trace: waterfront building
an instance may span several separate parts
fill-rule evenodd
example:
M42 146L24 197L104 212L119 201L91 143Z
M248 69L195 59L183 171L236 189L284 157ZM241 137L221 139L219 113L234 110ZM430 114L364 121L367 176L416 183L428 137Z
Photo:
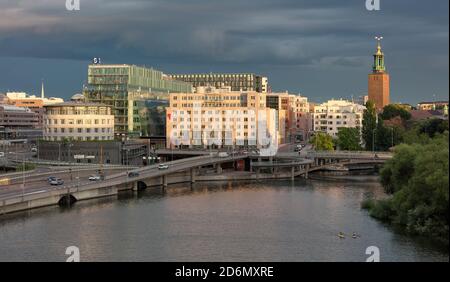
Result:
M114 117L110 106L97 103L88 102L84 102L83 95L79 94L72 97L72 101L45 106L44 127L44 140L51 141L74 140L80 141L101 140L114 140Z
M25 143L28 141L34 140L42 136L42 129L36 129L39 119L37 114L29 109L28 108L18 107L12 105L0 104L0 139L6 142L20 142Z
M37 114L38 118L38 122L36 126L38 128L43 128L44 106L65 102L62 98L56 98L54 97L46 98L44 92L44 84L42 83L41 91L41 95L42 96L38 97L34 95L29 95L24 92L6 92L6 99L5 103L19 107L23 108L27 108Z
M250 73L205 73L203 74L171 74L170 77L177 80L184 81L190 83L195 87L209 86L217 88L226 87L231 87L231 91L252 91L264 93L267 93L269 89L268 78L263 76Z
M279 127L279 140L280 144L298 141L303 141L307 140L312 129L312 122L309 107L309 103L307 98L300 95L290 94L287 92L283 93L268 93L266 96L266 103L267 107L277 110L277 112Z
M148 149L147 143L143 140L138 140L118 141L113 139L105 141L97 141L93 140L89 141L66 140L62 141L51 141L43 140L38 143L39 158L45 160L78 163L113 164L134 165L143 165L145 161L150 152Z
M433 102L419 102L417 106L418 110L426 111L433 110L443 110L446 106L448 109L449 102L447 101L435 101Z
M386 71L384 56L381 46L381 41L382 37L378 38L377 36L377 52L373 55L374 59L372 73L368 77L368 99L374 103L377 110L380 111L387 105L390 103L390 79L389 75Z
M187 93L192 92L192 84L175 80L160 71L151 68L141 67L133 65L115 65L91 64L88 68L88 83L84 88L83 93L89 102L100 103L110 106L115 117L114 127L115 137L125 139L132 137L154 136L158 134L165 133L165 113L164 109L168 102L169 93ZM159 113L159 117L155 119L155 113ZM160 107L160 109L155 109L155 107Z
M346 100L330 100L314 107L314 132L324 132L336 138L340 128L358 128L361 132L362 126L363 113L366 107Z
M170 106L167 110L167 148L180 147L214 148L249 147L259 148L271 146L278 147L278 126L276 110L266 107L266 94L253 91L232 91L230 87L217 88L209 87L197 87L196 93L170 93Z

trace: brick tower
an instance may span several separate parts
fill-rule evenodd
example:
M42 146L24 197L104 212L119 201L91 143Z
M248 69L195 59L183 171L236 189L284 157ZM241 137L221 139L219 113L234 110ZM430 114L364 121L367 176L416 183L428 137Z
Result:
M379 112L389 103L390 97L390 86L389 75L386 71L384 60L384 54L381 48L381 39L384 37L374 37L377 41L377 50L374 56L373 72L368 76L368 95L370 101L374 102L376 108Z

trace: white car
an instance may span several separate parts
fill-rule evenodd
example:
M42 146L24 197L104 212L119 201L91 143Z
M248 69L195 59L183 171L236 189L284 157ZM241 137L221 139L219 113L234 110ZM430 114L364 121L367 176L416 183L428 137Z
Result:
M220 158L224 158L229 156L227 152L219 152L218 155Z
M168 169L169 167L169 165L165 164L159 164L158 167L159 171L160 170Z
M98 175L91 175L90 177L89 175L89 180L92 181L100 181L101 179L102 178Z

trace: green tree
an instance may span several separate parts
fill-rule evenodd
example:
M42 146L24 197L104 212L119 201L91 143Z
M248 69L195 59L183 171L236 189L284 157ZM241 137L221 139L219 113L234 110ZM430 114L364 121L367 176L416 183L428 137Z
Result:
M361 139L360 130L357 128L340 128L338 133L337 136L336 144L339 148L341 150L345 150L356 151L361 150Z
M397 116L400 116L404 121L409 120L411 117L411 113L402 106L397 104L389 104L384 107L381 115L382 119L387 120L391 119Z
M384 126L384 122L382 119L378 119L378 122L376 127L375 136L375 151L387 151L392 145L392 133L388 128Z
M405 227L408 232L439 238L448 245L449 227L449 164L449 135L447 131L442 134L438 134L426 144L403 144L396 147L393 158L387 162L381 171L381 181L387 193L392 194L392 196L381 201L371 201L363 203L363 207L369 209L370 215L380 219L387 220Z
M377 115L374 103L372 101L368 101L366 104L366 108L364 111L363 116L363 120L362 125L363 123L362 132L362 138L365 145L366 150L370 151L373 150L373 135L374 131L376 128L376 123Z
M314 134L314 136L310 139L310 143L314 146L315 150L324 151L329 151L334 150L333 144L333 140L331 136L325 133L321 132L318 132Z
M449 124L448 120L444 120L436 118L432 119L431 119L424 122L420 125L419 133L423 133L427 134L430 138L433 138L436 134L440 133L441 134L447 130L449 130Z

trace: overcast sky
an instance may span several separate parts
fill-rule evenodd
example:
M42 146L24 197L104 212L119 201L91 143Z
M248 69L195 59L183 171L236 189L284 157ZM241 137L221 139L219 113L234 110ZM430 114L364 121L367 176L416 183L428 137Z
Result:
M367 74L371 71L372 55L375 50L374 35L382 35L387 68L391 76L391 101L415 104L423 100L448 99L449 85L449 37L448 0L417 1L405 0L381 0L381 11L366 11L365 0L104 0L81 0L81 11L66 11L65 0L0 0L0 92L15 90L39 94L41 79L45 80L47 96L60 96L66 98L80 91L87 78L87 66L93 57L101 57L104 63L120 63L152 66L167 73L234 72L251 72L268 76L273 90L300 93L317 102L332 98L348 98L367 93Z

